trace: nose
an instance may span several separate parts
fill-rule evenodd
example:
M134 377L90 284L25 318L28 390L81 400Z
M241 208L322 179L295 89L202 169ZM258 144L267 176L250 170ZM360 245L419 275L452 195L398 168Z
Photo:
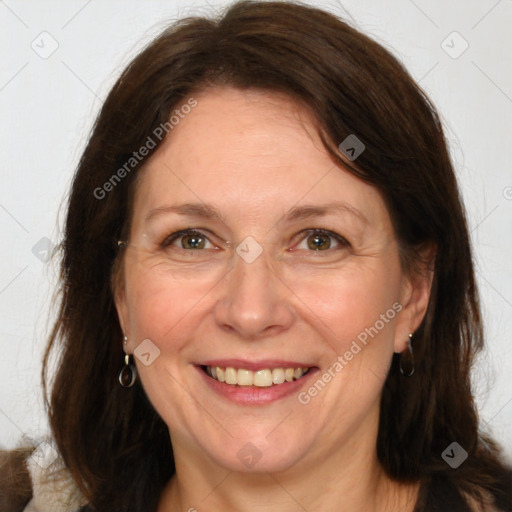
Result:
M221 295L215 306L215 319L220 328L230 332L235 332L242 338L249 340L256 340L264 337L273 336L285 331L292 325L294 317L293 309L289 299L291 292L274 270L270 266L264 251L253 263L248 263L237 254L233 269L225 276Z

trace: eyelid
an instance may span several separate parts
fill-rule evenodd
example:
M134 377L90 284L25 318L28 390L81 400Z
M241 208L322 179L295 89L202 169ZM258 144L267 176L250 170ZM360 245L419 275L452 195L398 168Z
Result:
M189 235L197 234L204 238L213 245L216 246L216 245L205 233L205 232L209 234L210 230L202 228L189 228L180 230L167 235L159 245L163 248L166 248L173 244L175 241L184 236ZM229 245L231 242L223 242ZM186 251L188 249L179 248ZM194 251L194 248L189 250Z
M214 243L206 233L211 233L210 230L203 228L186 228L188 229L179 230L166 236L160 244L160 247L164 249L172 245L175 241L184 236L196 234L203 237L217 249L219 244ZM306 239L308 235L319 234L335 239L342 247L351 247L350 242L343 236L334 231L321 228L307 228L302 230L293 237L294 238L301 236L299 241L296 243L299 243ZM178 248L178 249L196 252L200 252L201 250ZM324 251L309 251L312 252L329 252L337 248L331 248ZM223 241L227 246L232 244L228 241Z
M334 231L322 228L307 228L300 231L296 236L302 235L306 233L310 235L315 234L319 234L333 238L342 246L348 247L352 247L350 243L345 237ZM307 238L307 236L302 236L298 242L301 242ZM328 252L333 249L331 248L325 251L310 251L313 252Z

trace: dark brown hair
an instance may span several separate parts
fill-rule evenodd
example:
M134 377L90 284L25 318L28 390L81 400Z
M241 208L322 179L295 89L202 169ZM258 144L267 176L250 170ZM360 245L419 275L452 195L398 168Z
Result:
M161 490L175 470L168 429L149 402L140 384L126 390L116 382L123 362L122 334L114 305L112 279L123 260L116 243L128 233L135 178L144 158L100 198L94 192L114 175L162 124L194 94L212 87L254 88L283 93L297 100L315 115L322 140L332 159L381 191L390 211L405 266L412 272L421 247L432 243L437 249L429 310L413 341L417 371L408 379L399 374L396 355L383 390L377 455L388 476L406 482L446 480L455 492L478 496L480 490L498 494L504 470L493 442L479 433L478 420L470 385L470 368L475 355L484 345L466 218L437 111L398 61L386 49L329 13L300 3L247 1L234 4L218 19L192 17L175 22L141 52L124 71L106 99L76 171L69 200L62 250L61 308L45 356L44 380L49 379L48 362L55 350L59 357L48 405L53 434L66 464L92 506L101 511L155 511ZM350 134L354 133L367 147L352 165L336 147ZM440 455L455 440L470 454L466 462L453 471Z

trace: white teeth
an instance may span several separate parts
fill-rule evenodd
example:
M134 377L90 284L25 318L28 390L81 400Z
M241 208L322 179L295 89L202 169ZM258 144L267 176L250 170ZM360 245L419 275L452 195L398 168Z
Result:
M225 382L228 384L237 384L237 372L234 368L230 367L226 367L225 378Z
M268 369L258 370L258 371L254 372L253 378L253 382L255 386L262 387L268 387L272 385L272 371Z
M206 373L211 377L221 382L232 385L246 386L267 387L281 384L285 382L292 382L300 378L309 371L309 368L285 368L263 369L255 371L244 369L238 369L231 367L222 368L206 366Z
M274 384L282 384L285 380L285 374L283 369L281 368L276 368L272 370L272 380Z
M253 385L253 378L252 374L253 373L248 370L242 369L238 369L237 378L237 384L243 386L249 386Z

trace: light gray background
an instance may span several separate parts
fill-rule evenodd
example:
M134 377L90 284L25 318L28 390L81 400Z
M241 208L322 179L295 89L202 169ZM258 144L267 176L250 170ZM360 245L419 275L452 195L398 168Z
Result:
M0 218L2 251L0 274L1 347L0 368L0 445L13 448L24 436L37 441L47 432L39 379L42 353L53 316L49 307L58 272L53 263L44 263L47 239L57 244L64 212L63 201L94 118L111 85L130 58L171 20L185 15L213 13L227 2L81 0L64 2L0 0L2 65L0 70L1 156ZM442 115L468 212L487 334L487 347L475 372L475 392L484 427L496 436L512 460L512 389L510 378L512 367L512 174L510 165L512 138L512 0L387 0L349 0L338 3L333 1L308 2L336 13L392 50L402 61L433 100ZM56 44L58 48L50 56L46 55Z

